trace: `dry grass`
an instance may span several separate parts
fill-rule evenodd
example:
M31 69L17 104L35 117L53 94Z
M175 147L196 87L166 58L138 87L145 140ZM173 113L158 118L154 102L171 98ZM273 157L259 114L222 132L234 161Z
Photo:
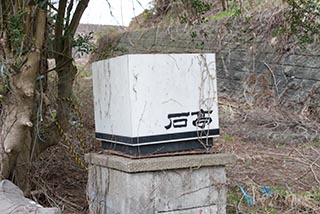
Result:
M255 13L259 12L264 11L267 9L278 7L285 7L286 5L287 4L283 2L285 1L279 0L242 0L242 8L245 13Z
M127 29L119 28L115 28L111 29L108 29L104 31L97 36L97 42L98 46L94 54L92 55L90 60L91 62L103 59L109 58L114 55L120 51L120 52L122 51L117 48L117 45L121 37L125 31Z
M308 124L309 120L304 120L305 124L301 120L293 126L289 124L297 122L288 118L283 112L272 109L267 109L256 105L250 106L225 99L220 99L220 112L222 135L213 149L219 152L227 152L236 154L239 160L233 165L227 167L229 180L228 213L319 213L320 207L320 156L319 137L314 130L320 125L316 123ZM242 184L250 195L254 197L256 204L253 206L247 206L237 185L238 183ZM262 186L270 186L273 193L272 195L264 195L258 190ZM303 132L296 126L304 126ZM294 118L293 113L290 118Z
M30 176L32 183L32 187L31 198L36 201L45 206L53 206L58 207L66 214L83 214L87 213L86 187L87 179L87 170L80 167L78 163L71 156L68 151L69 147L62 140L58 145L50 149L41 155L41 157L33 163L33 172ZM79 69L80 71L74 87L75 91L75 102L77 102L82 114L82 122L85 126L81 128L77 126L72 127L70 131L67 134L72 143L73 148L79 153L83 161L83 154L84 152L77 137L77 132L81 131L82 140L86 143L87 147L85 152L96 151L100 151L100 143L95 141L94 132L93 97L92 92L91 67L87 64L86 61L78 61ZM50 96L53 96L55 88L51 87ZM50 79L51 83L57 81L53 75Z
M186 4L184 0L168 0L166 1L155 1L153 8L150 10L146 10L141 14L134 18L132 22L130 23L129 30L135 30L143 28L158 27L164 27L179 24L182 22L191 22L189 23L200 21L197 19L210 19L217 15L217 18L222 11L222 6L220 1L204 0L202 2L211 3L211 9L203 14L199 16L193 9L190 4ZM267 10L271 8L283 8L287 5L283 1L275 0L244 0L238 1L232 0L228 0L228 10L240 9L243 16L247 16L253 13L259 13L263 11ZM187 20L184 18L187 17Z
M228 213L319 213L320 201L320 147L318 114L310 111L309 114L299 114L302 112L288 112L284 109L279 108L275 105L266 105L274 99L274 94L272 90L268 97L261 97L255 100L248 99L246 103L241 103L220 96L220 114L222 135L213 149L216 152L229 152L237 155L238 161L233 165L227 167L229 182ZM33 198L45 206L58 206L67 214L73 213L77 214L86 213L87 205L85 193L87 178L87 171L80 168L70 155L62 141L58 146L49 150L34 165L35 172L31 175L34 185ZM83 69L75 86L77 99L83 116L84 128L80 129L89 148L88 151L97 151L101 148L94 138L93 102L90 72L88 65L83 64L78 67ZM252 27L254 32L270 34L270 29L261 27L265 23L270 23L269 27L280 24L278 15L282 10L278 8L271 11L262 12L261 15L253 18L256 25ZM262 11L268 7L279 3L280 1L263 1L244 1L243 10ZM108 37L101 40L101 51L108 47L113 48L120 38L118 32L110 33ZM253 195L256 202L255 206L249 207L245 204L238 187L238 183L242 184L249 194ZM82 151L75 135L76 129L72 129L68 134L76 150L81 154ZM270 186L274 194L267 196L260 193L259 186ZM268 90L262 83L261 91L252 92L252 97L258 97L255 93L265 94ZM307 110L311 110L309 104L305 102Z
M228 213L317 213L319 206L320 153L320 147L317 142L304 141L292 143L289 138L282 142L268 139L265 134L274 132L274 126L265 126L276 119L278 123L285 118L278 111L266 114L264 109L220 98L221 125L222 135L213 149L217 152L229 152L237 155L238 161L233 165L227 166L227 173L229 181ZM43 155L41 159L35 163L36 172L33 176L34 185L37 191L33 192L34 199L47 206L58 206L67 214L77 214L86 213L87 204L85 195L87 178L87 171L80 168L72 158L63 144L60 144ZM80 75L76 87L77 95L84 118L85 127L82 131L92 151L98 151L101 147L94 139L94 128L91 80L87 75ZM253 195L257 204L249 208L245 203L236 183L241 183L249 194ZM259 186L271 186L273 194L269 196L262 195L259 190ZM73 143L75 148L80 148L79 144L75 139ZM68 135L73 139L73 129ZM297 133L292 128L291 133Z

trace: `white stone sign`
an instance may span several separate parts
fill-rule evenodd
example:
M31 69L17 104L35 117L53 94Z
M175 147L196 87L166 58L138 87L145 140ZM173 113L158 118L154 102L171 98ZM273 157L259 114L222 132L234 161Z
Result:
M172 142L185 142L190 140L197 141L201 144L207 144L210 137L219 135L217 92L215 62L215 54L136 54L121 56L93 63L93 83L95 114L96 139L113 144L136 147L147 145L164 144Z

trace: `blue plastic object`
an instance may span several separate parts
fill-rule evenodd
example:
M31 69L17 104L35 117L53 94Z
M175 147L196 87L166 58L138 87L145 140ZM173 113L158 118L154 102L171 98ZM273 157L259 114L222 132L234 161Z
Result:
M240 190L242 193L247 205L249 206L253 206L255 203L255 202L252 196L248 195L244 189L241 185L241 184L238 183L238 185L240 189Z
M261 186L260 189L261 193L267 195L272 195L273 193L271 191L269 186Z

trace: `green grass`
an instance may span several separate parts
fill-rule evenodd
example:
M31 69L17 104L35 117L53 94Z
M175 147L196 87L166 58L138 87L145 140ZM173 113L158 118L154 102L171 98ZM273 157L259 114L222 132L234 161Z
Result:
M276 187L272 187L271 190L272 192L277 193L281 196L282 196L284 197L288 195L288 191L286 187L284 186L274 186Z
M228 194L227 197L227 201L229 204L233 204L235 205L240 201L241 197L239 194L233 193L235 194Z
M92 72L88 72L82 71L84 72L80 72L80 76L81 78L90 77L92 76Z
M270 214L276 214L277 212L278 211L273 208L270 208L270 207L266 209L267 213Z
M320 139L318 139L314 141L314 146L318 148L320 148Z
M233 142L234 140L234 138L232 136L226 135L223 137L225 143L226 142Z
M239 9L233 9L229 10L226 10L219 13L213 16L209 17L206 18L210 21L223 19L228 17L235 16L239 15L241 12L241 10Z
M283 213L284 210L288 211L292 210L296 211L300 213L301 210L305 210L309 213L316 213L314 212L320 204L320 188L317 188L312 191L303 192L297 193L293 193L288 190L286 186L282 185L271 187L272 195L263 195L258 191L254 192L256 204L253 206L247 206L241 194L238 190L234 188L230 189L227 195L227 213L230 214L238 213L238 211L242 211L239 213L254 214L272 214Z
M305 193L305 196L310 198L316 201L320 202L320 187L319 189L313 192L309 192Z
M0 84L0 93L4 93L5 91L5 86L2 84Z

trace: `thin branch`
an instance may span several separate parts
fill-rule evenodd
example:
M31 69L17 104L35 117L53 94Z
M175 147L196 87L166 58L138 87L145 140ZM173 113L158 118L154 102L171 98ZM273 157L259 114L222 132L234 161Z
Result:
M43 9L39 8L38 17L38 19L35 37L35 47L37 51L43 47L45 30L46 20L46 13Z
M83 13L87 7L89 2L89 0L80 0L80 2L78 4L74 14L71 21L70 26L68 26L68 29L66 33L73 35L74 35L75 32L78 26Z
M320 181L312 166L313 165L310 165L310 169L314 177L314 178L319 185L320 185Z
M279 93L279 92L277 84L276 78L274 73L270 67L265 61L264 64L270 72L272 76L274 85L275 87L276 93L279 101L280 98Z
M58 12L58 10L52 3L48 2L47 1L48 6L53 10L57 12Z
M66 27L69 25L70 21L71 12L73 8L74 2L74 0L71 0L68 6L67 10L66 23Z
M61 39L63 34L64 24L64 18L67 2L67 0L60 0L59 2L59 6L58 11L57 18L55 26L55 51L56 49L59 53L60 52L63 46L63 44L61 44Z

